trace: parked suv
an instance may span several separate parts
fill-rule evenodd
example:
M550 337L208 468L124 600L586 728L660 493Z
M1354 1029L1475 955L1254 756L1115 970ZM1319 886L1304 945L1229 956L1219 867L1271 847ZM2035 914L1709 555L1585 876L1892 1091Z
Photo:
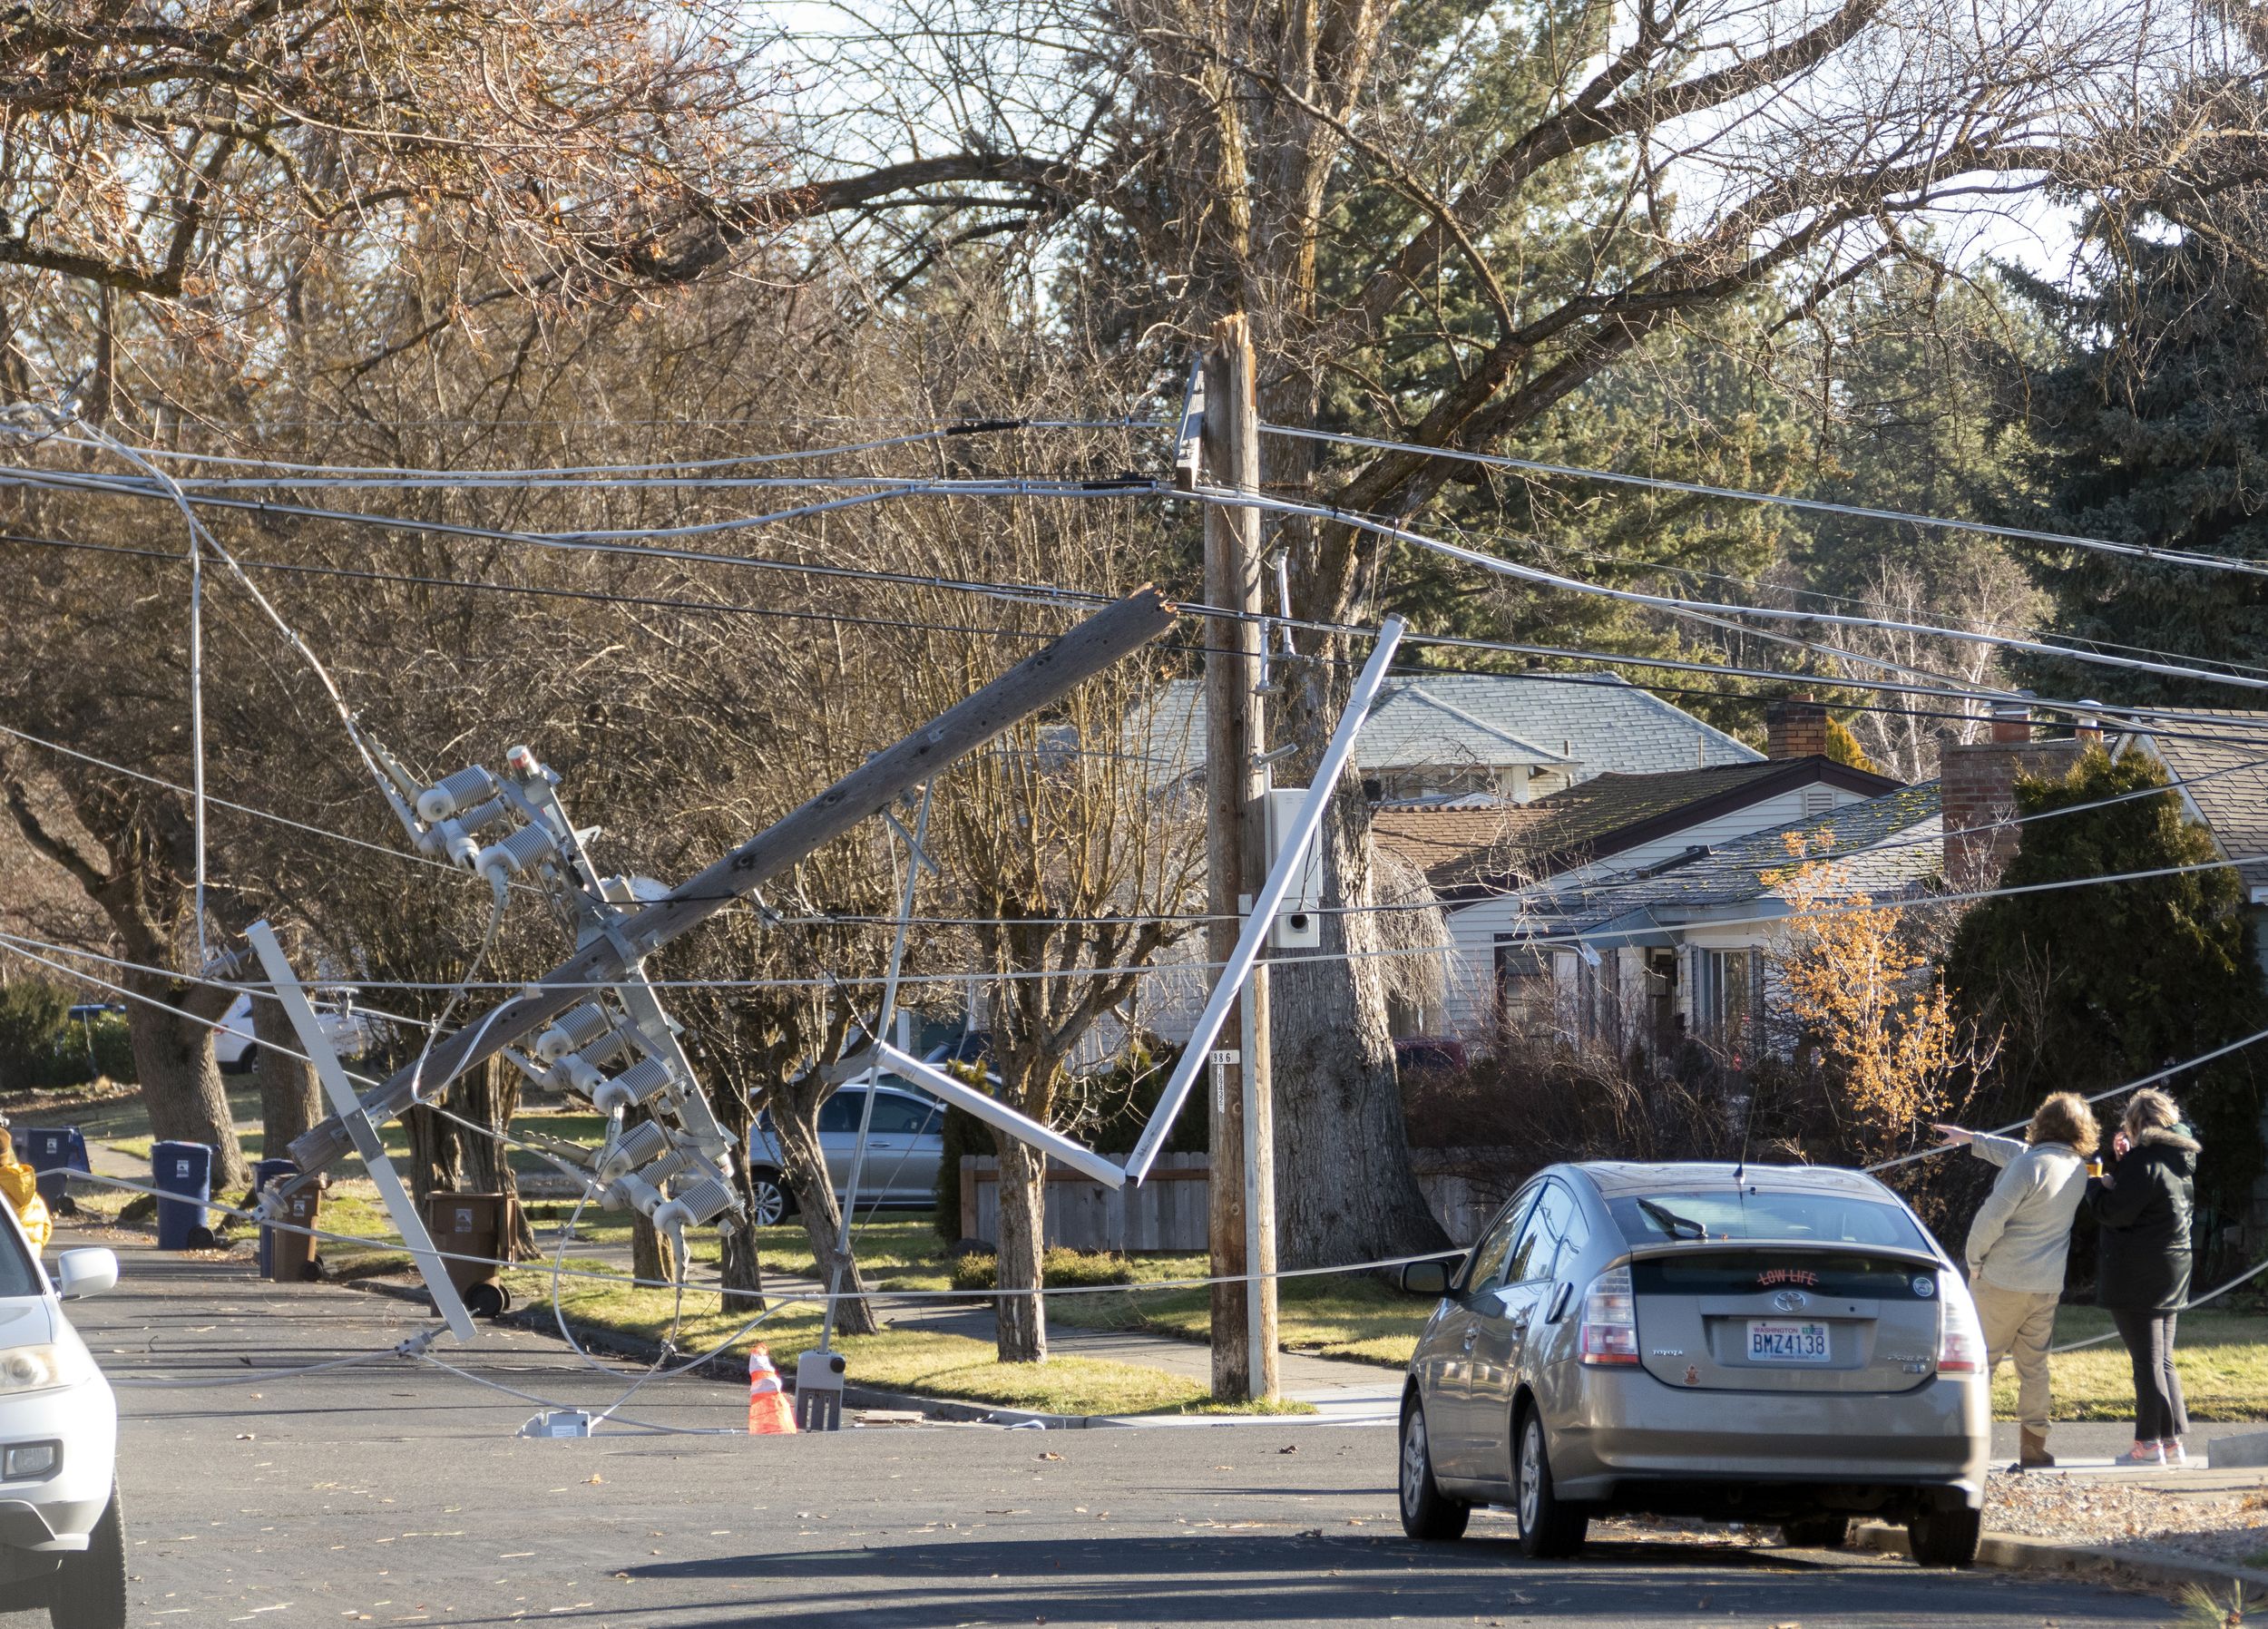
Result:
M116 1412L112 1390L63 1311L63 1302L107 1290L117 1282L117 1258L106 1248L67 1249L44 1273L8 1205L0 1206L0 1613L46 1609L54 1629L122 1629L127 1621L126 1546L114 1473Z
M895 1076L885 1076L877 1087L858 1199L861 1207L927 1208L934 1203L943 1154L943 1105ZM839 1201L846 1195L865 1089L854 1083L836 1091L819 1107L817 1129L822 1153ZM757 1223L768 1225L794 1214L796 1204L781 1179L779 1153L767 1114L759 1114L749 1137L749 1165Z
M1966 1286L1948 1256L1897 1195L1864 1174L1824 1168L1590 1163L1550 1166L1522 1187L1461 1262L1430 1261L1403 1268L1404 1288L1439 1297L1409 1368L1401 1416L1400 1502L1405 1530L1424 1540L1461 1536L1474 1503L1510 1505L1528 1555L1567 1556L1580 1547L1591 1516L1635 1511L1778 1525L1791 1544L1839 1546L1856 1515L1906 1523L1915 1559L1927 1566L1969 1566L1979 1545L1989 1422L1982 1338Z

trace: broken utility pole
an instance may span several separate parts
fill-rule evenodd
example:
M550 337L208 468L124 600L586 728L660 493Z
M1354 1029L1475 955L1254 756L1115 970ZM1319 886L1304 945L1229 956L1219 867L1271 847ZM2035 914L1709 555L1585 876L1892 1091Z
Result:
M545 977L435 1046L422 1065L406 1066L360 1099L360 1112L373 1124L383 1124L410 1107L418 1093L435 1094L462 1073L606 986L621 982L645 957L778 875L1027 716L1055 703L1081 683L1171 629L1177 610L1147 586L1099 611L1006 673L785 816L659 900L592 940ZM300 1172L285 1188L307 1185L353 1148L347 1123L336 1114L289 1145Z
M1208 603L1236 615L1212 618L1206 636L1207 959L1217 969L1228 963L1246 914L1271 866L1266 840L1262 668L1265 600L1258 509L1215 504L1205 514L1205 584ZM1237 1001L1239 1048L1214 1053L1211 1080L1208 1229L1211 1274L1217 1279L1256 1276L1213 1285L1211 1299L1211 1391L1221 1401L1272 1397L1276 1392L1276 1287L1274 1272L1273 1148L1267 969L1262 961ZM1240 493L1258 493L1259 469L1254 352L1246 317L1234 314L1216 325L1193 397L1202 411L1202 468L1212 484Z

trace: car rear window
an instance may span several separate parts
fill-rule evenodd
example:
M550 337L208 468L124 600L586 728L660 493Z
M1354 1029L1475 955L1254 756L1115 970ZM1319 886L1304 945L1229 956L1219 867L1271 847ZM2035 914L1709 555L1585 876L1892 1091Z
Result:
M1625 1238L1634 1244L1673 1240L1820 1242L1927 1250L1931 1244L1907 1212L1892 1205L1838 1195L1726 1189L1709 1193L1669 1193L1621 1196L1609 1201L1609 1209Z

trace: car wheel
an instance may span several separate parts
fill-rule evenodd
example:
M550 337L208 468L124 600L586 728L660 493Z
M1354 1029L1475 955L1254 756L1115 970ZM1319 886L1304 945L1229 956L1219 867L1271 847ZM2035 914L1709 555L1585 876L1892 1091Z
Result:
M1783 1542L1793 1547L1838 1549L1845 1547L1849 1542L1850 1517L1840 1515L1819 1515L1781 1524Z
M127 1574L121 1498L114 1481L110 1501L91 1534L86 1551L67 1556L49 1585L48 1611L53 1629L123 1629L127 1622Z
M749 1174L753 1197L752 1218L757 1226L774 1225L794 1214L796 1207L791 1196L781 1184L776 1171L759 1169Z
M1912 1559L1921 1566L1934 1567L1966 1568L1975 1563L1981 1538L1981 1511L1960 1505L1929 1511L1913 1517L1907 1525Z
M1400 1508L1403 1527L1411 1538L1430 1542L1447 1542L1460 1538L1465 1531L1471 1516L1471 1504L1444 1494L1436 1483L1431 1464L1430 1441L1422 1407L1414 1390L1405 1400L1403 1411L1399 1479Z
M1580 1549L1588 1534L1589 1513L1559 1498L1553 1484L1545 1430L1540 1414L1531 1409L1521 1417L1518 1438L1517 1456L1513 1469L1520 1547L1531 1558L1546 1559L1570 1556Z

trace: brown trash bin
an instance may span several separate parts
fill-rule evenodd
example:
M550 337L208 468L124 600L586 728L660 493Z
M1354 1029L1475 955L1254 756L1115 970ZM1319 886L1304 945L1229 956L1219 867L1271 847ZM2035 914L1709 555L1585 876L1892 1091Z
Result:
M318 1181L287 1196L282 1220L290 1228L308 1231L269 1230L269 1278L278 1283L301 1283L318 1277L317 1261L320 1241L312 1230L318 1228L322 1184Z
M503 1256L516 1230L516 1199L500 1193L431 1193L425 1205L426 1224L435 1249L442 1253L448 1277L474 1313L493 1317L509 1307L510 1299L500 1280L498 1261Z

